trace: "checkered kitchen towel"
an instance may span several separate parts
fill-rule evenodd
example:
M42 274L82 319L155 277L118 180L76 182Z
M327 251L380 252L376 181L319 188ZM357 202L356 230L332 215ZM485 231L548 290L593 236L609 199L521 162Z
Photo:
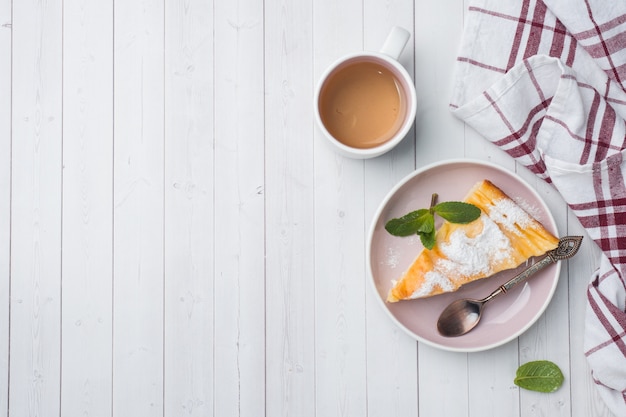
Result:
M600 267L588 286L585 336L585 353L602 396L615 415L626 416L626 176L626 0L474 0L468 11L462 45L459 52L451 102L452 112L537 175L555 186L602 251Z

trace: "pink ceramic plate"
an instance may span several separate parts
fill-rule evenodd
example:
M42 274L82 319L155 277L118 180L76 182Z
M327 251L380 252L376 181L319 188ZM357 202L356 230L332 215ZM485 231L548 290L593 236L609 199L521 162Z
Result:
M393 280L397 279L408 267L423 248L418 237L393 237L384 228L384 224L392 218L401 216L411 211L429 206L432 193L438 193L440 202L462 200L470 188L481 179L489 179L534 216L554 235L558 236L555 222L546 205L537 193L514 173L489 163L467 160L451 160L425 167L408 176L392 189L380 206L374 218L370 232L367 254L371 281L384 309L395 323L417 340L447 350L468 352L486 350L503 344L517 337L529 328L547 308L556 288L560 271L560 263L553 264L507 293L496 298L486 306L480 323L475 329L463 336L452 338L440 336L437 331L436 322L442 310L451 302L459 298L483 298L528 265L522 265L516 270L504 271L492 277L469 284L454 293L443 294L429 298L389 303L385 301Z

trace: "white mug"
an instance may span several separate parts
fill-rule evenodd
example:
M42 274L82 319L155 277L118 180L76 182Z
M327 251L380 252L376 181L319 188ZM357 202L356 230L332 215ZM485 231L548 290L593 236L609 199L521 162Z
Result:
M350 54L341 58L331 65L323 74L315 91L314 110L316 121L323 135L337 151L345 156L361 159L376 157L389 151L402 141L414 123L416 111L416 94L413 80L404 67L399 63L398 59L410 36L409 32L399 27L393 27L379 52L362 52Z

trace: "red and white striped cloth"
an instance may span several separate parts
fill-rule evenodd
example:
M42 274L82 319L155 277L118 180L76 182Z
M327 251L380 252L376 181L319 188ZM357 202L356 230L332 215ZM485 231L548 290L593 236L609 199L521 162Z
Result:
M459 51L451 101L452 112L537 175L555 186L602 251L599 269L588 285L584 351L601 395L615 415L626 416L626 157L626 0L474 0L468 11L462 44Z

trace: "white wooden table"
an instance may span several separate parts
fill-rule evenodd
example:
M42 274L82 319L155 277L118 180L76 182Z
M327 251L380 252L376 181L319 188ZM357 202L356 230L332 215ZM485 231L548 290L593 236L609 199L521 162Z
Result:
M382 416L559 416L611 416L595 391L583 353L585 291L598 255L588 240L577 256L564 266L556 295L542 319L518 339L491 351L469 354L441 351L410 339L384 315L366 279L365 240L373 213L391 186L418 167L444 159L469 157L495 162L531 182L548 203L563 233L584 233L557 193L451 116L448 105L451 78L467 5L461 0L143 0L0 0L0 415L21 416ZM413 34L400 60L414 76L420 102L415 127L397 150L376 159L360 161L339 157L323 142L312 121L312 95L318 75L339 55L361 49L378 49L393 24L408 28ZM543 394L520 390L512 382L519 364L537 359L553 360L563 369L567 381L557 393Z

